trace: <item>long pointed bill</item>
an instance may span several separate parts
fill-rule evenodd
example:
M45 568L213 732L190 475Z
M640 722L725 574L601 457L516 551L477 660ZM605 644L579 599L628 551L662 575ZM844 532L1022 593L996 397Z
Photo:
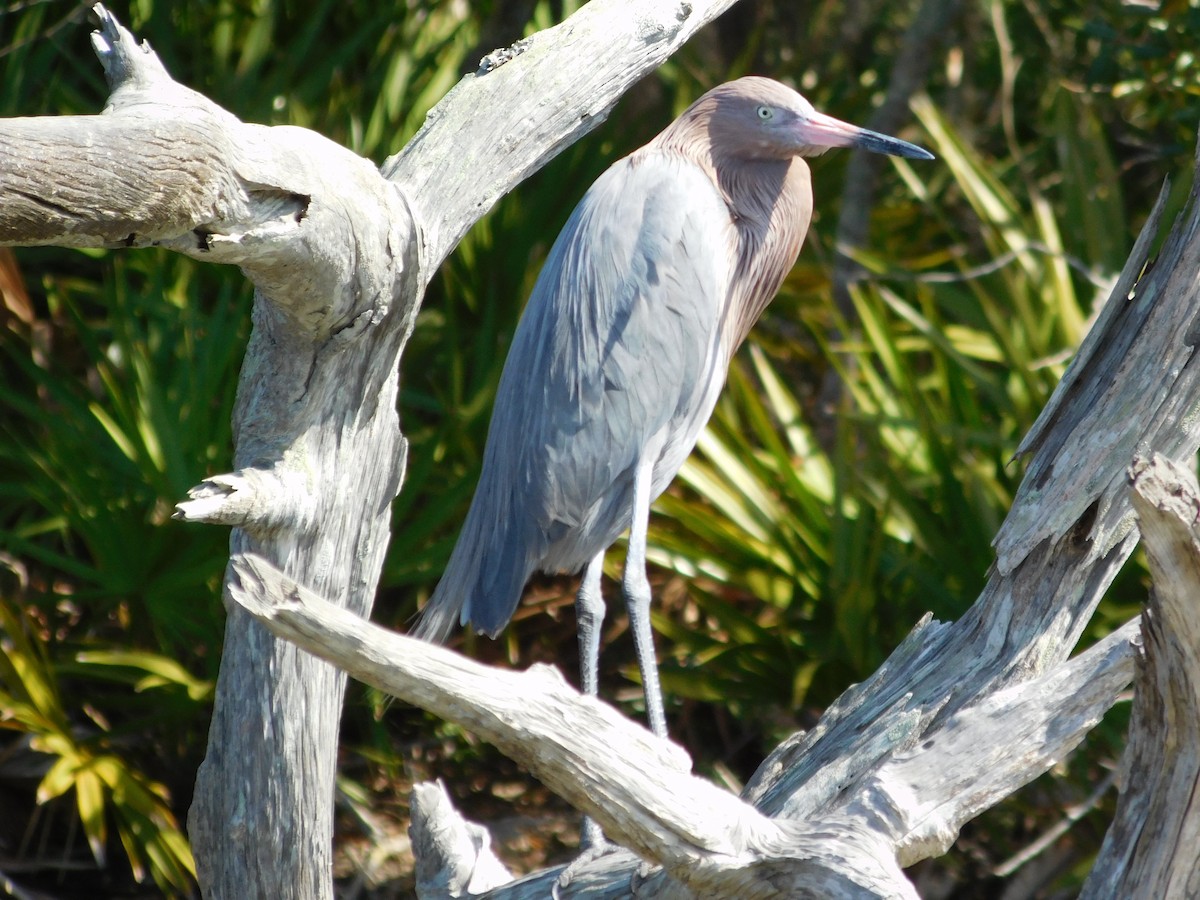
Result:
M804 143L814 147L853 147L883 154L916 159L935 159L932 153L918 146L899 139L853 125L819 112L814 111L798 125L798 131Z

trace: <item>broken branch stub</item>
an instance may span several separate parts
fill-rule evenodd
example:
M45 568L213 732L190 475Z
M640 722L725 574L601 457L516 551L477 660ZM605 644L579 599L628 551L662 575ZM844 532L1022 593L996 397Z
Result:
M821 816L768 819L686 771L687 758L605 705L568 687L554 671L538 666L523 674L494 670L441 648L388 632L334 607L256 556L235 559L232 598L275 633L332 662L359 679L462 726L499 747L639 855L612 854L572 869L571 883L560 886L559 896L609 896L635 876L652 896L789 896L796 891L825 896L916 896L899 867L948 850L960 826L1063 758L1121 694L1131 678L1133 623L1046 675L986 696L929 732L920 746L893 758ZM462 896L480 867L494 874L475 886L489 898L541 896L562 874L556 869L511 884L500 880L478 826L465 824L440 792L441 803L429 804L412 828L425 897L444 896L453 884Z
M370 163L317 135L295 128L250 125L170 77L155 54L98 5L93 43L109 82L111 98L101 115L0 121L0 243L124 247L164 246L203 261L236 264L255 284L254 327L240 379L234 416L236 471L207 481L177 511L180 519L238 525L230 541L234 548L253 549L362 615L370 608L389 530L389 503L399 487L406 453L396 414L398 356L414 319L422 286L416 228L401 192ZM235 609L229 621L206 762L200 770L189 824L202 887L208 897L331 895L332 815L337 730L345 676L272 636Z
M556 670L541 665L519 673L493 669L441 647L396 634L343 611L297 583L263 559L252 555L234 558L231 597L275 633L332 662L360 680L467 728L525 765L542 782L598 822L610 838L639 854L633 866L607 884L611 888L629 880L644 861L663 868L646 886L656 896L753 897L789 897L799 890L816 890L829 897L886 895L917 898L878 831L862 822L836 818L801 823L771 820L744 802L689 772L691 764L682 748L658 738L611 707L568 686ZM433 897L446 885L459 884L489 858L485 841L438 841L435 851L446 864L423 875ZM444 803L433 805L421 827L443 834L464 834L452 807ZM489 896L545 896L547 882L527 881L493 888ZM582 871L574 889L603 879L608 863L602 861L598 871ZM573 895L569 884L560 895Z

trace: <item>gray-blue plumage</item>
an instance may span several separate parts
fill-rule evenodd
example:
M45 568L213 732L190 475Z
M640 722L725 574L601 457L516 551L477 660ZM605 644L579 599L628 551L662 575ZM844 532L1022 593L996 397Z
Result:
M615 541L631 522L634 473L646 447L655 447L651 493L656 498L678 470L710 414L728 365L718 328L732 262L726 230L734 228L723 199L702 171L676 155L657 151L613 165L588 191L553 246L515 334L499 386L479 484L460 538L420 626L420 634L441 639L460 621L494 637L508 622L533 571L576 572Z

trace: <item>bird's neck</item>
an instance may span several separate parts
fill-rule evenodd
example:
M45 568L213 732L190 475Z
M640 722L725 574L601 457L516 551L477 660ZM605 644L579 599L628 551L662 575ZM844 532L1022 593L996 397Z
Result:
M726 198L738 233L737 272L733 287L741 296L730 298L725 329L731 348L739 345L775 295L797 258L811 219L812 207L811 180L807 164L800 157L787 160L742 161L735 165L718 162L715 181Z
M757 230L767 228L781 206L785 206L794 200L797 173L807 176L807 165L797 157L783 160L761 159L712 160L710 174L737 220Z

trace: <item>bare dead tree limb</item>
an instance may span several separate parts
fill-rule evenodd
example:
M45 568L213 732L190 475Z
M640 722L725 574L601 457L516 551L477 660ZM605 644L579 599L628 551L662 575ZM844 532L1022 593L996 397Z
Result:
M1094 606L1140 538L1124 475L1135 454L1187 460L1200 444L1200 366L1196 362L1200 219L1196 191L1152 267L1145 265L1165 193L1101 316L1021 451L1033 455L1014 507L996 539L997 563L983 595L958 623L923 621L873 677L846 692L813 729L776 750L738 799L691 775L685 755L543 671L501 675L436 648L373 629L367 622L388 535L389 504L403 476L406 447L395 413L398 362L431 272L475 220L507 190L604 115L621 92L732 1L595 0L565 24L511 53L507 63L469 77L434 111L416 140L379 170L310 131L249 125L171 80L154 55L98 5L95 43L113 94L101 116L0 121L0 243L166 247L202 259L239 265L255 285L254 329L237 393L235 471L209 478L177 510L184 520L235 525L226 585L230 614L209 748L190 821L205 893L211 897L331 897L330 846L335 743L345 675L289 642L294 640L355 675L464 724L510 752L637 854L617 854L581 871L570 889L593 896L627 895L631 877L656 896L916 896L899 866L946 850L963 822L1069 752L1131 678L1133 624L1068 661ZM1187 553L1159 548L1156 564L1165 597L1147 621L1161 651L1152 683L1165 711L1180 709L1191 687L1160 682L1172 665L1192 666L1171 578L1189 585ZM1114 832L1107 884L1135 878L1154 853ZM544 896L556 872L497 887L488 877L493 896ZM1195 785L1191 759L1167 759L1165 773ZM474 874L485 843L468 827L464 853ZM1144 802L1131 793L1126 805L1131 836ZM1193 881L1180 864L1168 873L1167 890ZM1161 717L1149 700L1138 726L1148 732ZM472 888L457 866L440 884ZM1129 764L1154 764L1144 740ZM1194 829L1189 810L1175 821L1184 838ZM1139 696L1152 696L1148 668L1139 683ZM89 181L72 176L85 165L98 175Z
M1060 760L1094 726L1132 679L1132 639L1139 627L1133 622L1090 650L1044 675L987 695L925 734L920 747L881 762L856 792L847 792L818 817L765 816L751 805L690 774L691 763L680 747L660 740L606 704L570 688L555 669L537 665L523 674L491 669L454 653L377 627L318 597L258 557L235 558L231 596L275 633L332 662L356 678L471 730L524 765L550 788L600 823L607 835L637 855L600 859L581 868L575 889L620 891L645 862L659 868L639 876L652 896L796 896L796 892L847 891L846 896L917 896L899 868L950 849L960 826ZM466 876L488 863L487 842L458 838L449 847L441 840L436 853L443 866L424 873L429 897L453 883L466 892ZM416 833L467 834L449 803L438 803L422 821ZM529 880L480 892L497 899L543 895L558 873L556 869L532 884Z

